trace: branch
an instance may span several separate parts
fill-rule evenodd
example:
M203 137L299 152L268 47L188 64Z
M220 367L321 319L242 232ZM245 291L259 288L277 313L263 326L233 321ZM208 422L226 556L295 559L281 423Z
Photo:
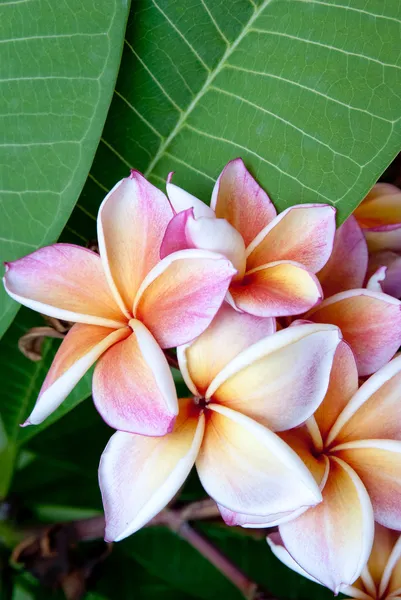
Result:
M181 508L174 510L167 508L162 511L149 522L145 527L160 526L165 526L186 541L220 571L244 596L248 600L276 600L274 597L260 589L256 583L251 580L227 557L205 537L193 528L188 522L219 517L220 513L216 504L213 500L208 499L191 503ZM80 540L91 540L103 536L105 522L103 516L74 522L74 529Z
M175 509L166 508L148 522L146 527L159 526L165 526L192 546L231 582L243 595L248 600L276 600L273 596L260 589L256 583L248 578L221 550L213 545L209 540L190 525L190 521L220 518L220 513L215 502L211 498L191 503ZM92 518L75 521L61 525L57 525L30 531L31 535L15 548L13 555L16 560L32 548L41 551L48 546L47 542L52 536L52 532L64 531L64 535L67 545L81 541L91 541L104 537L105 521L104 514Z

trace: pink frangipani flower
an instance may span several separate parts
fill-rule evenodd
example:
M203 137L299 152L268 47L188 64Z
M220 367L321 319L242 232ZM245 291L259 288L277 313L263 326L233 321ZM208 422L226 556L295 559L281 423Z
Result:
M95 405L106 422L117 429L149 435L162 435L171 430L178 411L177 397L171 373L162 349L186 343L200 334L209 324L222 303L235 270L226 257L207 251L185 250L172 254L160 261L160 247L168 224L173 214L166 196L135 170L131 175L117 184L101 204L98 217L98 237L100 256L84 248L68 244L57 244L43 248L7 265L4 284L8 294L22 304L47 315L76 323L64 339L41 389L36 405L25 424L38 424L59 406L79 380L98 358L93 380L93 394Z
M274 538L270 538L273 549L282 543L297 567L336 593L353 584L362 573L370 554L373 541L374 521L386 527L401 531L401 408L399 392L401 383L401 355L395 358L371 377L358 390L358 373L353 355L348 345L343 340L337 348L326 396L314 415L300 428L285 432L281 436L298 454L314 475L321 489L324 502L305 511L296 518L280 525L281 543ZM277 549L278 558L285 556L284 549Z
M227 299L235 309L258 316L275 317L301 314L319 303L323 296L319 282L315 275L326 263L330 256L335 230L335 209L329 205L307 204L290 207L278 216L270 199L249 173L240 158L228 163L215 184L210 207L172 183L170 174L167 185L167 192L176 214L168 226L161 250L163 256L182 248L201 248L216 251L229 258L238 271L232 281Z
M320 502L321 496L314 478L297 454L275 433L299 425L309 418L322 400L327 390L333 358L341 337L338 328L328 325L306 324L273 333L274 320L237 312L225 302L207 330L194 341L178 348L179 364L185 380L194 397L180 400L180 411L172 433L158 439L120 432L113 435L101 459L99 477L106 518L106 540L120 540L142 527L174 497L195 463L201 481L208 494L219 504L223 516L231 525L234 514L251 520L261 514L267 523L280 522L295 511L303 510Z

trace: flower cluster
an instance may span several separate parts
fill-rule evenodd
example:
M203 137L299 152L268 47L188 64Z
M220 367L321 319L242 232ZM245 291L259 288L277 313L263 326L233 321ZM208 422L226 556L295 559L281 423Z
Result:
M311 579L356 598L397 598L401 589L401 545L394 530L401 531L401 356L393 358L401 343L401 194L392 186L378 184L348 220L336 232L334 207L316 204L295 205L278 215L272 203L238 158L227 165L216 182L209 207L167 179L167 196L134 171L111 190L98 211L98 254L70 244L54 244L6 265L4 284L11 297L41 313L75 323L60 346L26 425L40 423L62 403L77 382L96 361L93 379L93 401L104 420L116 430L100 459L99 478L106 518L106 540L120 540L137 531L169 503L177 493L194 465L205 490L217 503L225 523L247 527L280 527L267 541L275 554L288 566ZM173 348L189 393L178 400L167 357Z

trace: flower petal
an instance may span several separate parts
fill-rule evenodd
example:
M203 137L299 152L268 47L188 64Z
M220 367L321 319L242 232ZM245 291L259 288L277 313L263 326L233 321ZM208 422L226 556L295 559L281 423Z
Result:
M104 274L100 257L90 250L69 244L56 244L40 249L25 257L10 263L6 263L6 273L4 279L5 288L8 294L22 304L43 314L64 320L104 326L114 328L123 326L126 321L111 294Z
M381 528L384 530L383 537L387 532L387 545L383 549L384 551L388 550L390 540L393 541L393 547L386 564L382 572L383 574L380 584L379 592L383 598L386 592L386 597L393 598L401 595L401 537L398 532L390 531L387 529ZM377 556L377 561L381 560L381 565L386 554L381 557Z
M359 440L337 445L332 451L351 466L358 474L365 486L371 499L375 515L375 520L386 527L393 529L401 530L401 442L392 440Z
M322 270L318 273L318 277L321 283L325 297L350 289L360 288L363 287L365 277L368 263L368 253L366 241L363 233L355 218L351 215L337 230L335 236L333 250L328 261Z
M119 541L130 535L142 527L152 518L163 509L176 494L186 479L195 461L202 440L204 427L204 418L195 407L192 399L180 400L180 412L173 431L164 437L149 437L121 432L115 433L110 440L102 456L99 471L99 478L106 518L106 541Z
M193 219L193 207L177 214L172 218L167 227L160 250L160 258L162 259L174 252L195 247L188 238L186 230L187 223L189 219Z
M396 543L400 536L397 532L388 529L377 523L375 523L375 534L373 548L368 563L368 569L374 583L378 589L386 568L386 566ZM388 580L385 586L383 592L387 586Z
M261 339L274 333L276 327L274 318L261 318L235 311L228 303L224 302L208 328L197 338L192 342L177 349L177 354L181 371L185 381L193 393L200 396L204 395L213 379L229 362L243 350Z
M401 256L395 252L387 251L375 253L370 257L368 275L370 278L367 284L367 288L383 292L397 298L401 298Z
M170 432L178 411L178 403L173 378L164 354L151 334L141 322L131 319L130 324L133 331L129 338L109 349L101 358L95 368L93 380L93 397L95 405L104 420L115 429L146 435L157 436Z
M361 227L368 229L383 227L387 227L393 225L401 225L401 192L396 186L386 183L377 183L367 195L363 201L354 211L354 215L357 219Z
M175 212L178 213L193 208L195 218L204 217L215 217L215 213L213 209L197 198L176 185L171 183L171 178L173 174L172 172L169 176L166 188L168 197Z
M333 426L327 441L329 444L346 442L358 439L367 439L371 438L382 439L396 439L401 441L401 408L400 397L401 375L401 354L391 361L368 379L355 394L352 399L345 407Z
M306 318L319 323L332 323L338 326L341 330L345 340L351 347L357 361L359 376L368 375L376 371L391 359L401 344L401 302L385 294L360 289L347 291L333 296L325 300L317 307L313 309L307 314Z
M336 327L307 324L285 329L261 340L235 357L215 378L206 392L206 397L239 411L276 431L281 431L295 427L310 417L323 399L328 387L330 373L336 348L340 340L340 332Z
M358 391L358 372L354 356L351 349L346 342L341 341L337 348L334 358L333 365L330 376L329 386L325 397L315 413L315 417L323 440L325 440L330 430L340 414L352 397Z
M148 275L143 282L136 299L134 309L136 318L142 321L149 329L163 348L181 345L200 335L209 325L223 301L232 277L236 272L229 261L224 257L212 252L191 249L173 253L162 260Z
M247 249L247 270L252 269L271 262L286 260L300 263L313 273L320 271L329 259L333 247L335 231L335 209L328 205L306 204L291 207L280 214L266 227L260 232Z
M311 576L303 569L300 566L292 557L288 552L285 547L279 532L275 532L267 536L266 540L270 548L275 556L285 565L292 570L306 578L316 583L321 584L318 580Z
M291 520L297 517L310 508L307 506L295 511L288 511L276 514L272 516L261 516L249 515L232 511L220 505L218 507L225 523L230 526L240 526L246 528L269 528L274 527Z
M193 213L193 209L189 209L175 215L168 225L161 249L161 259L173 252L185 249L196 248L216 252L223 255L230 260L238 272L236 278L242 278L245 272L246 261L245 256L245 247L243 239L239 233L224 219L218 219L214 217L202 217L195 219Z
M219 405L209 404L206 413L205 435L196 464L200 479L207 493L222 506L236 512L253 515L265 515L271 517L306 506L314 505L322 499L318 487L309 471L298 457L276 434L249 418L235 411Z
M137 171L132 171L130 177L121 180L110 192L104 200L99 210L98 219L98 240L100 253L108 280L116 299L128 318L129 318L136 293L145 276L158 262L160 258L160 248L167 226L173 215L171 207L166 197L161 191L151 184Z
M373 512L368 495L362 483L354 471L344 461L331 457L330 472L323 493L323 502L312 508L296 519L280 526L280 534L287 550L296 563L312 577L328 587L335 593L339 592L342 585L350 585L358 578L369 557L372 546L374 530Z
M305 312L322 300L323 294L318 279L301 264L288 261L279 261L264 265L247 272L240 283L233 283L230 289L231 296L239 310L262 317L274 317L297 315Z
M94 363L109 347L126 338L130 332L128 327L115 330L99 326L82 324L75 324L65 337L55 357L43 384L34 408L24 425L39 424L53 412L64 400L83 376Z
M277 213L269 197L251 175L240 158L238 158L229 162L224 168L215 185L212 196L211 206L215 211L217 217L225 219L242 235L247 247L257 234L275 218Z

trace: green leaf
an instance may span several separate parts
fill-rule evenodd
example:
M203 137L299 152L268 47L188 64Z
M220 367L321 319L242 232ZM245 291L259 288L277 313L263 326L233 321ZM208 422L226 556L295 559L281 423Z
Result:
M2 58L0 72L0 86L3 110L0 116L0 142L1 186L0 257L8 262L55 240L65 224L84 184L101 134L113 90L119 64L128 6L127 0L61 0L55 5L45 0L19 0L0 3L1 40ZM17 305L0 289L0 335L5 331L17 309Z
M20 425L28 416L36 400L43 382L59 345L61 341L51 340L45 342L43 348L43 359L38 362L34 362L25 357L18 348L18 339L32 327L43 325L43 320L41 316L23 307L2 340L0 346L0 359L2 366L0 373L0 385L2 392L0 399L0 422L2 426L2 431L0 435L0 457L2 468L0 472L0 497L5 495L10 482L18 446L33 437L66 414L91 394L91 381L92 373L88 372L81 380L61 406L42 424L21 429ZM3 447L1 443L1 435L4 437Z
M401 139L401 58L398 51L401 21L401 4L390 0L355 0L350 7L346 1L258 0L236 0L216 3L209 0L193 0L189 11L185 0L140 0L132 7L127 30L122 63L111 108L90 175L80 200L81 209L75 209L64 238L76 241L96 237L95 218L102 196L132 167L139 169L162 189L168 171L176 171L174 182L208 202L215 179L227 161L240 156L269 193L279 210L300 202L332 202L338 209L342 221L361 200L399 150Z

